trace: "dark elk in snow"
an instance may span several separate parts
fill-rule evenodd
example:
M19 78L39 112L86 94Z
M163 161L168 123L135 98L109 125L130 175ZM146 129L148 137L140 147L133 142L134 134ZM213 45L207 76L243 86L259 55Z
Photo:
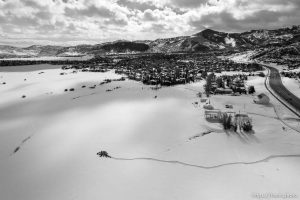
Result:
M96 154L100 157L112 158L110 157L112 156L108 156L110 155L105 151L101 151Z

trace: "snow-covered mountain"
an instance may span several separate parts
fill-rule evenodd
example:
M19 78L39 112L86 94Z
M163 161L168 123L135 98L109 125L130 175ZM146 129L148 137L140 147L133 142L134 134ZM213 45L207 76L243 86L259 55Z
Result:
M246 50L262 48L282 48L291 45L298 46L300 37L300 26L292 26L294 27L284 28L273 30L256 30L240 33L228 33L207 29L193 35L153 40L127 41L122 40L94 45L81 45L65 47L61 46L54 46L48 45L44 46L40 45L35 45L25 48L0 45L0 58L13 57L30 57L53 56L77 56L101 54L116 53L138 53L142 52L151 53L159 53L163 52L167 53L172 52L197 52L214 50L214 51L218 50L222 51L231 50L239 51L240 50Z

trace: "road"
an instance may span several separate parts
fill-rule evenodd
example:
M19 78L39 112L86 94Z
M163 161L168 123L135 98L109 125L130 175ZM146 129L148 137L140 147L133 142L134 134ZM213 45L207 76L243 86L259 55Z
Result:
M275 97L289 109L299 117L300 117L300 99L291 92L283 85L280 75L279 71L275 68L267 65L263 65L266 67L270 70L269 79L269 84L272 90L276 93ZM277 98L276 95L277 95L282 99ZM270 91L273 95L274 95L272 91ZM287 102L290 105L286 105ZM266 85L267 89L269 88ZM281 101L284 100L285 102Z

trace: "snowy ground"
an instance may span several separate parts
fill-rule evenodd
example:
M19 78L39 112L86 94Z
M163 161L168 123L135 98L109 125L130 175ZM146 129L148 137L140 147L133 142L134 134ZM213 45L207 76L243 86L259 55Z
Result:
M247 52L238 53L228 56L226 56L226 59L229 59L234 61L235 62L239 63L252 62L250 59L250 57L256 52L252 51L245 51Z
M300 98L300 83L298 79L297 80L293 78L283 77L282 76L282 81L284 86L287 88L295 95L299 98Z
M245 96L236 97L219 95L211 97L211 103L217 108L224 109L225 104L232 104L235 112L248 112L253 121L255 135L249 135L242 133L225 133L220 124L207 123L204 119L203 105L196 96L198 91L203 91L203 82L154 90L149 87L133 81L117 82L102 85L98 84L106 78L120 78L114 72L98 73L62 71L52 66L45 65L41 66L28 66L21 72L20 67L0 68L0 195L0 199L44 200L51 199L192 199L255 199L255 194L295 194L299 199L300 171L300 157L280 157L282 155L300 155L300 135L297 131L298 122L295 117L271 97L272 105L266 106L253 104L253 96ZM259 77L251 77L247 84L254 85L257 92L267 92L264 87L264 79ZM111 155L122 160L100 158L95 155L99 150L105 150ZM267 160L263 159L274 155L279 157L272 157ZM95 90L88 88L96 84ZM73 92L63 90L73 88ZM202 136L207 131L213 132ZM68 73L60 76L61 72ZM111 93L106 91L112 89Z
M88 60L94 57L89 55L83 56L75 56L69 55L71 56L62 57L64 56L49 56L35 57L21 58L23 57L11 58L4 58L0 59L1 60L19 60L34 61L38 61L43 60L41 61L48 60L46 61L55 60Z

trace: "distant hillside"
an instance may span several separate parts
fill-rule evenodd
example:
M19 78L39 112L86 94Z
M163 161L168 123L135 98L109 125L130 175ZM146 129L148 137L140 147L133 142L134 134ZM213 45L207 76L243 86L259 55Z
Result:
M277 47L267 48L259 51L251 57L253 58L251 59L259 59L257 58L264 59L281 59L288 58L299 57L300 59L300 44L299 42L297 43L293 43L293 44L281 47Z
M146 44L142 43L131 42L126 41L122 42L117 42L109 44L106 44L101 47L105 52L116 52L120 53L131 52L144 52L148 50L149 48L150 47Z
M202 52L214 50L223 51L233 50L236 51L260 49L264 49L264 51L260 51L261 54L273 53L279 56L289 53L290 54L297 54L298 52L300 39L300 26L292 26L294 27L284 28L273 30L256 30L240 33L228 33L207 29L193 35L162 39L153 40L127 41L118 41L93 45L82 45L66 47L58 46L48 46L36 45L25 48L21 48L9 46L0 45L0 58L15 57L30 57L53 56L76 56L91 55L113 53L139 53L143 52L152 53L192 52Z

